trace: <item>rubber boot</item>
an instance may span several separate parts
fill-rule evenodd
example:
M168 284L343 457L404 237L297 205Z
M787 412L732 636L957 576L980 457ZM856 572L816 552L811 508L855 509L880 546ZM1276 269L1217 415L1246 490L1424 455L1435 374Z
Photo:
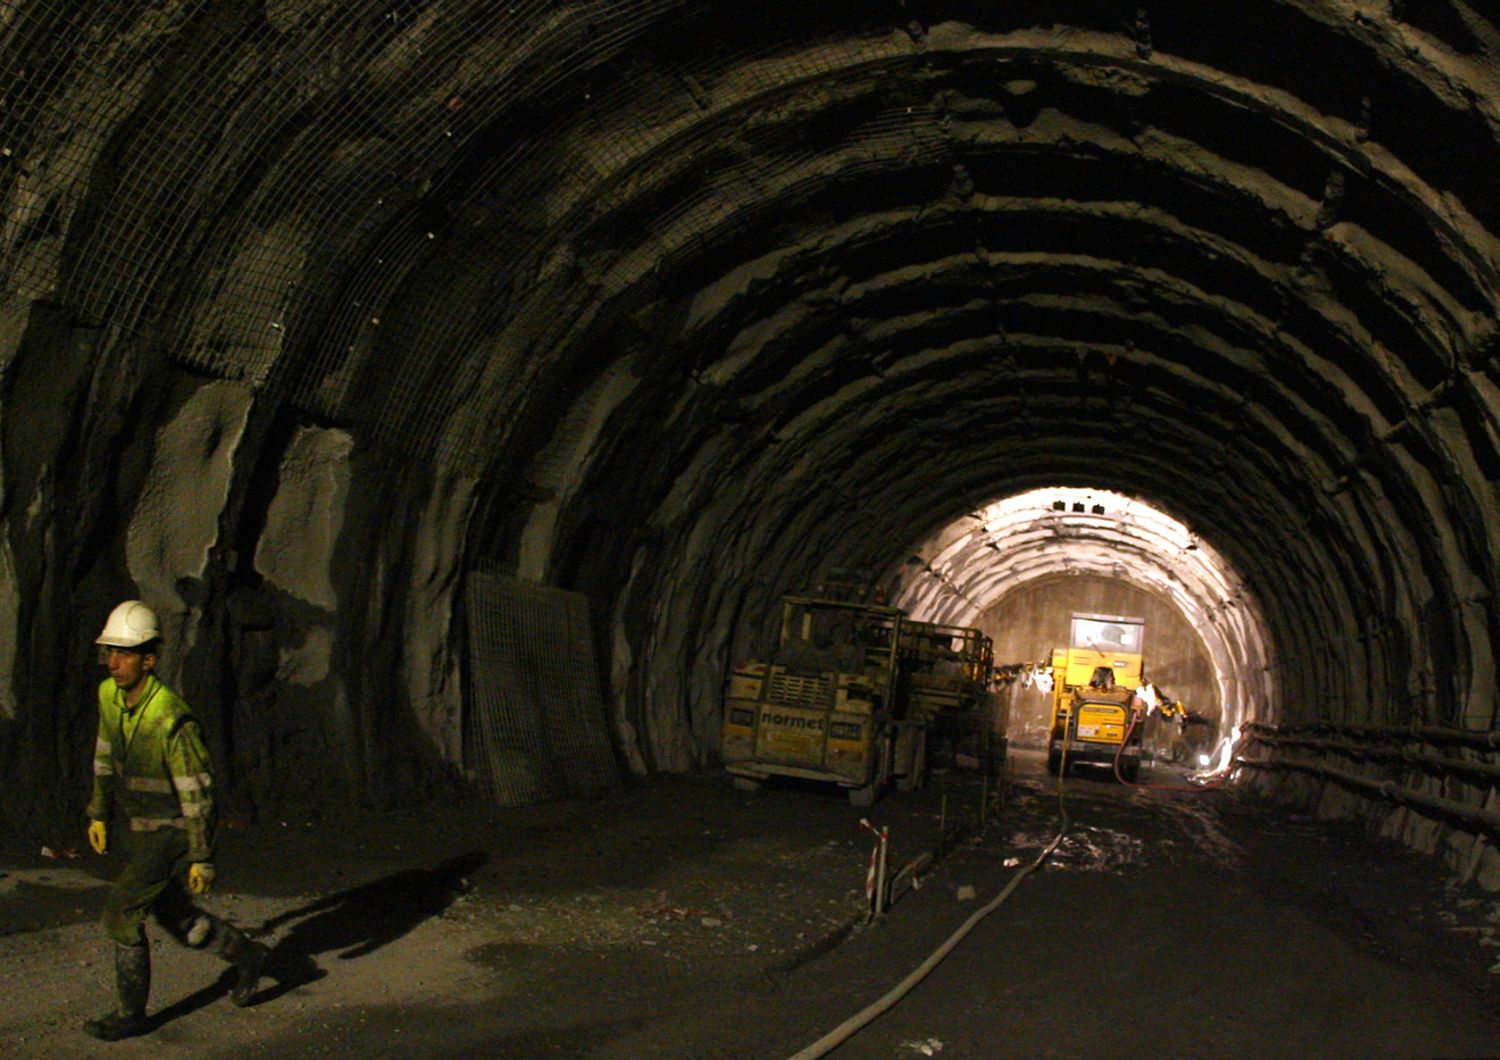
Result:
M114 955L118 1004L116 1009L84 1024L84 1031L95 1038L106 1041L116 1041L145 1034L150 1030L150 1023L145 1014L150 985L150 953L146 942L131 945L114 944Z
M229 992L230 1001L239 1008L249 1004L255 994L259 980L270 953L269 949L261 943L251 940L238 929L222 921L222 941L217 949L218 955L233 965L236 971L236 980Z

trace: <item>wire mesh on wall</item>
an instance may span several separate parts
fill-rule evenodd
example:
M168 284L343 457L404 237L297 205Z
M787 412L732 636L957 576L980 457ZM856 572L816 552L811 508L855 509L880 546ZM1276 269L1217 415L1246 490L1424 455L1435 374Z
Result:
M471 684L468 721L465 727L467 765L485 794L502 805L523 805L564 797L594 794L618 784L618 769L612 749L597 675L587 602L582 594L527 583L498 572L477 569L468 574L467 595Z
M455 401L469 403L478 367L462 356L479 335L460 320L424 320L389 349L387 308L449 234L470 192L509 204L524 225L499 225L470 247L462 266L481 277L473 297L477 317L494 305L508 264L570 238L590 254L589 187L627 172L662 141L664 113L635 114L631 104L646 79L662 101L682 88L680 39L739 17L726 48L691 56L698 107L666 121L671 129L691 129L713 105L701 85L742 66L741 95L817 77L848 61L807 41L776 45L759 14L736 15L710 0L525 0L501 5L482 0L337 4L292 0L262 6L234 0L124 0L109 4L0 0L0 189L5 205L0 278L25 297L55 297L99 323L162 336L178 363L283 395L303 411L353 424L371 440L461 463L493 441L489 426L446 436ZM515 372L486 371L482 392L499 403L491 422L508 419L508 393L526 384L528 347L514 358ZM686 185L671 209L685 218L735 210L723 191ZM391 382L352 392L360 368ZM636 47L627 78L589 73L611 69ZM801 52L755 70L755 61L790 47Z
M263 5L234 0L121 0L109 4L0 0L0 182L6 218L0 279L29 297L56 295L97 322L137 331L168 314L191 323L168 353L181 363L225 377L282 389L308 411L335 415L341 390L324 383L359 346L360 331L378 327L381 302L358 298L399 284L402 265L420 257L435 224L409 223L432 199L433 184L486 119L523 97L547 95L557 84L607 59L684 0L615 0L577 4L543 0L331 4L295 0ZM325 299L347 286L357 294L337 308L332 335L298 333L326 325ZM272 370L283 349L296 346L313 364L278 375ZM87 253L64 253L66 240L82 235Z
M946 60L984 79L986 46L971 56L927 47L909 5L849 0L762 0L748 5L716 0L394 0L371 4L315 0L0 0L0 281L26 299L53 299L124 331L156 332L180 364L285 396L302 411L346 423L410 453L482 466L541 362L554 354L578 308L544 299L515 341L499 352L479 347L507 320L543 261L590 308L618 291L588 288L606 274L618 288L671 258L763 224L798 192L884 171L909 172L950 152L954 136L932 78ZM1485 173L1500 154L1479 110L1440 102L1415 80L1424 61L1391 96L1390 132L1423 140L1407 113L1445 115L1461 151L1397 151L1418 180L1390 197L1407 211L1364 209L1367 225L1400 215L1414 234L1443 190L1442 228L1456 205L1490 226L1497 216ZM954 5L994 34L1032 24L1038 5ZM1066 22L1096 34L1119 33L1118 4L1066 4ZM1455 238L1451 290L1492 272L1489 257ZM462 291L424 303L421 279L445 267ZM1288 92L1330 82L1285 63ZM1362 121L1362 103L1346 91L1341 121ZM1412 261L1433 261L1419 240L1400 237ZM1190 61L1204 61L1193 33L1176 41ZM396 339L392 306L419 318ZM454 433L447 429L457 405L478 414ZM812 210L803 222L813 233L827 219ZM1471 308L1488 311L1483 293L1464 296ZM1463 5L1476 27L1491 16ZM1393 60L1394 42L1368 62Z

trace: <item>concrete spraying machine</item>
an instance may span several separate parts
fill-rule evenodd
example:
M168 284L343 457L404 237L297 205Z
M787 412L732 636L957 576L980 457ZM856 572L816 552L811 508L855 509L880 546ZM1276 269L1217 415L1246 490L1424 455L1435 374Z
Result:
M1069 646L1052 651L1053 693L1052 721L1048 747L1048 771L1055 776L1074 762L1112 765L1118 758L1121 777L1132 784L1138 779L1142 754L1141 705L1133 691L1143 683L1144 619L1102 614L1078 613L1072 614Z

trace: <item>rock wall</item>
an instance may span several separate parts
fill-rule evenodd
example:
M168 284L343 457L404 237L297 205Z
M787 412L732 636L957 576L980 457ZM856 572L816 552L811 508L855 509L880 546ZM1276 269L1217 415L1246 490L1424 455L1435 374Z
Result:
M1490 892L1500 892L1500 850L1495 836L1472 828L1457 827L1437 817L1352 791L1340 784L1294 773L1248 770L1242 779L1248 791L1284 802L1323 819L1354 821L1362 824L1371 835L1399 842L1421 853L1440 859L1460 884L1472 883ZM1407 778L1414 790L1500 813L1500 796L1492 791L1458 791L1453 783L1430 778ZM1386 776L1372 773L1372 779L1383 780Z
M13 673L0 707L0 758L13 778L0 797L13 828L51 833L77 817L90 784L94 688L104 675L93 658L93 641L110 607L124 598L144 598L162 618L165 643L161 673L194 706L216 758L229 813L273 812L297 805L408 800L452 789L461 766L459 648L454 601L474 483L359 450L349 431L305 422L242 385L174 370L122 335L79 326L71 314L51 308L32 312L9 352L3 408L7 532L0 550L0 611L11 616L0 639L0 668Z

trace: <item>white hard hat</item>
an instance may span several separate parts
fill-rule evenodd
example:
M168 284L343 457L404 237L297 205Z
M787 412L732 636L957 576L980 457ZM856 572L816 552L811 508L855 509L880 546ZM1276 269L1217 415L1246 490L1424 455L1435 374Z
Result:
M103 630L96 640L97 644L116 647L133 648L158 639L161 634L158 620L154 611L140 600L128 600L117 605L110 613Z

